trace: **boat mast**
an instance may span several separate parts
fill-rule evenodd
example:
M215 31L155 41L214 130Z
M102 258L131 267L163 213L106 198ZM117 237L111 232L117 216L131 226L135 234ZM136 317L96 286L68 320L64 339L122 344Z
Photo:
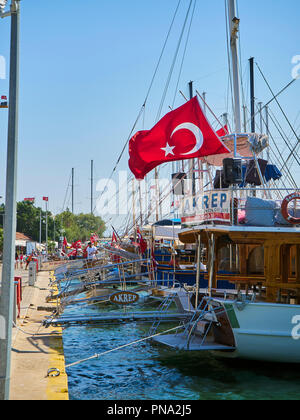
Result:
M91 160L91 214L92 216L94 212L93 209L93 191L94 175L94 162L95 161Z
M250 90L251 110L251 132L254 133L256 132L255 113L255 91L254 72L254 59L252 56L249 60L250 70Z
M72 212L74 215L74 168L72 168L72 184L71 188L72 194Z
M228 0L228 10L230 33L230 43L231 51L232 71L233 82L234 96L234 110L235 130L236 134L241 133L241 113L240 90L239 62L238 55L238 45L237 41L238 39L239 25L240 21L236 15L236 0Z
M195 171L194 173L195 165L195 159L190 159L189 162L189 178L191 182L190 184L191 192L192 196L195 196ZM189 84L189 94L191 100L193 97L193 81L190 81Z

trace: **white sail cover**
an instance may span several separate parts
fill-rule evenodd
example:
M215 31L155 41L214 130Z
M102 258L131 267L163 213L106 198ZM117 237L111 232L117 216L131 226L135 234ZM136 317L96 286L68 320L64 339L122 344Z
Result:
M237 156L241 158L249 158L253 157L253 153L258 154L268 146L268 136L253 133L255 134L247 134L231 135L225 136L221 138L223 142L226 146L232 152L229 154L224 154L209 156L204 160L211 165L219 167L223 165L223 160L226 158L234 157L235 141L236 136L236 144Z

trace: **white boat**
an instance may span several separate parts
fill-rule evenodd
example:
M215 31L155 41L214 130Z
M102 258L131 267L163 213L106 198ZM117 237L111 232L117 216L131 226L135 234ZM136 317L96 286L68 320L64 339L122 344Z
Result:
M187 226L179 234L180 241L186 244L205 245L208 251L208 289L206 294L196 288L193 298L194 313L191 321L175 334L157 336L154 340L169 347L189 351L211 351L222 357L248 359L281 363L300 363L300 218L297 218L297 200L300 200L300 192L298 188L284 191L278 188L269 189L259 164L259 153L251 144L258 137L253 134L241 134L241 126L239 92L239 71L237 49L237 38L240 24L235 14L235 0L228 0L229 21L231 30L231 42L236 130L236 134L232 135L233 147L232 159L223 166L228 179L232 176L227 189L206 192L197 200L193 197L184 198L198 203L189 215L184 215L182 222ZM253 154L252 160L256 173L262 183L260 188L239 188L238 177L241 163L249 161L249 156L238 154L238 138L244 138ZM236 285L236 293L229 291L221 293L217 286L219 280L226 280ZM220 275L220 267L224 262L230 265L230 273ZM262 143L266 142L266 138L261 137ZM293 203L293 208L288 207L288 203Z

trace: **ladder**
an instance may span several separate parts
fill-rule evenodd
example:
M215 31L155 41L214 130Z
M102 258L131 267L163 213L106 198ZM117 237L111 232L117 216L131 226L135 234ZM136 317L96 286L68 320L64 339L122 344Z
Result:
M189 348L189 346L192 340L195 336L193 333L198 324L210 310L209 311L210 298L204 297L198 306L197 311L196 309L193 316L191 319L187 324L182 336L186 337L187 343L187 348ZM203 322L207 323L208 327L205 332L203 338L202 343L202 345L205 340L208 333L212 325L213 321L209 322L205 321ZM203 309L199 309L203 306L204 302L205 302Z
M158 313L162 314L163 313L167 312L171 305L174 301L176 296L176 293L171 293L163 300L158 309ZM152 336L152 335L156 334L158 328L161 322L161 319L156 319L158 320L155 320L150 329L148 333L148 336Z

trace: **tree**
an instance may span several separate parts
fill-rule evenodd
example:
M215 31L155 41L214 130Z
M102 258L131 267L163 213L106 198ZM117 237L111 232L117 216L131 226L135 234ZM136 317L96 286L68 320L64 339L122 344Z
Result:
M89 214L83 214L75 215L68 210L56 216L56 219L60 221L60 223L65 231L65 235L70 243L79 240L83 241L89 240L92 233L96 233L100 237L102 237L104 232L106 229L104 221L100 217Z
M89 239L92 233L96 233L100 238L106 229L104 221L99 217L89 214L83 214L75 215L68 210L55 216L49 211L47 212L48 224L48 241L59 241L59 236L66 236L69 242L73 242L78 240L85 241ZM34 203L22 201L17 203L17 231L24 234L29 237L34 241L38 242L40 235L40 216L42 220L42 242L46 242L46 212L39 207L35 207ZM0 215L5 213L5 205L0 205ZM3 229L3 217L0 217L0 229ZM61 235L64 230L65 234Z

